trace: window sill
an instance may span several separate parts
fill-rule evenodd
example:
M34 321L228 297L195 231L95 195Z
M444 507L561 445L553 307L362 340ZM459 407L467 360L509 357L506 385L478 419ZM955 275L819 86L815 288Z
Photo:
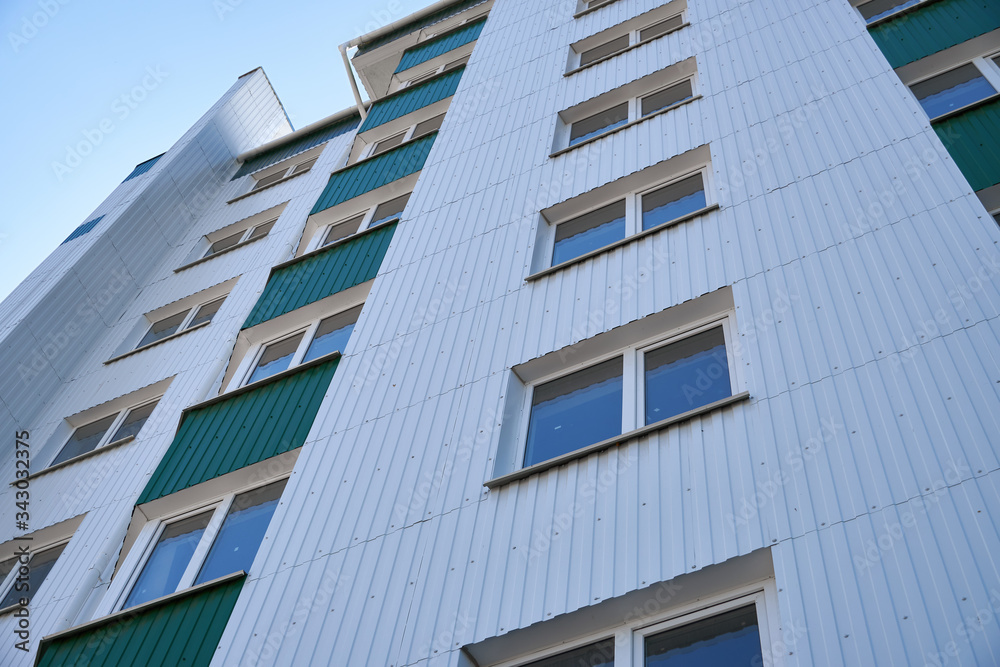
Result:
M720 209L719 204L715 203L675 219L619 240L615 242L532 274L525 278L525 282L531 282L609 251L658 232L701 216L707 213Z
M297 177L311 172L311 168L307 170L292 174L282 179L259 188L253 189L226 202L227 205L231 204L273 187L280 185Z
M179 267L174 269L174 273L178 273L187 269L211 260L215 258L243 247L267 237L266 233L265 235L243 241L213 254L202 257Z
M576 19L598 10L616 2L618 0L608 0L604 2L590 6L574 14L572 18Z
M996 93L987 97L946 113L929 120L932 125L964 113L977 107L985 105L1000 99L1000 93Z
M83 633L89 630L112 624L122 619L128 618L153 608L174 602L178 600L201 592L207 589L214 588L248 576L245 571L241 570L230 574L166 595L136 606L116 612L88 622L43 637L40 643L45 643ZM41 655L41 646L37 654Z
M12 612L20 608L22 606L18 603L16 603L0 609L0 616L3 616ZM30 605L30 599L29 602Z
M577 67L566 72L563 77L568 77L623 54L656 40L660 38L678 31L686 27L690 26L690 23L686 22L678 26L659 35L639 41L625 48L602 57L589 63Z
M187 328L158 340L118 355L111 358L104 362L104 366L110 364L119 360L161 344L178 337L211 324L211 320Z
M596 135L576 144L559 149L550 154L548 158L554 158L626 129L653 118L671 111L702 98L701 94L698 94L657 111L651 114L635 119L606 132Z
M913 12L921 9L927 5L937 1L938 0L923 0L923 1L894 13L873 21L869 22L866 21L866 28L869 29L879 25L884 24Z
M110 449L119 447L129 443L135 440L135 436L128 436L118 440L58 463L49 466L20 480L15 481L10 483L11 486L16 486L20 481L29 480L33 481L41 476L59 469L69 466L86 459L93 457Z
M217 403L254 390L269 383L274 382L307 369L333 360L342 356L340 351L335 351L327 354L248 384L242 385L227 392L212 397L183 409L180 422L183 423L184 416L189 412Z
M487 481L483 485L491 490L585 457L612 447L625 444L629 441L736 403L750 399L748 390L675 416L582 448Z

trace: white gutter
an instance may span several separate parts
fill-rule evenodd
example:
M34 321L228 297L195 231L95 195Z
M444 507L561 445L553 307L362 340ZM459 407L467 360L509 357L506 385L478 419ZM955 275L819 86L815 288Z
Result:
M347 48L349 48L349 43L343 43L339 47L351 86L358 110L361 115L362 121L366 118L367 112L364 107L358 86L347 53Z

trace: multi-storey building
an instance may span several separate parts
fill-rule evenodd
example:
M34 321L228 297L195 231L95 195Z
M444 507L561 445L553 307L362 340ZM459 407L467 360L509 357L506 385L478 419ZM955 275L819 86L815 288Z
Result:
M345 45L368 101L293 132L262 69L245 74L173 147L137 168L0 307L2 458L0 663L12 665L615 665L993 665L1000 661L1000 289L1000 230L990 214L1000 207L1000 6L993 0L670 0L446 0Z

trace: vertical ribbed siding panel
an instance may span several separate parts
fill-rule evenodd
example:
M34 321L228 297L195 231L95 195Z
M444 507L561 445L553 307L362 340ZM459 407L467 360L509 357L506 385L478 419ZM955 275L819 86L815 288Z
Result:
M936 0L916 9L901 14L871 28L870 34L893 68L897 68L1000 28L1000 6L992 0Z
M935 130L974 190L978 191L1000 183L1000 100L995 100L933 124Z

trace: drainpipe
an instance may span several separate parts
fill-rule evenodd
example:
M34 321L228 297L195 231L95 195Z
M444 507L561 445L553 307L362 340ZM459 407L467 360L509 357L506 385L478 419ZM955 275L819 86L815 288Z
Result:
M354 96L358 110L360 115L363 122L367 115L353 71L347 53L347 49L350 42L346 42L338 47L341 53Z

